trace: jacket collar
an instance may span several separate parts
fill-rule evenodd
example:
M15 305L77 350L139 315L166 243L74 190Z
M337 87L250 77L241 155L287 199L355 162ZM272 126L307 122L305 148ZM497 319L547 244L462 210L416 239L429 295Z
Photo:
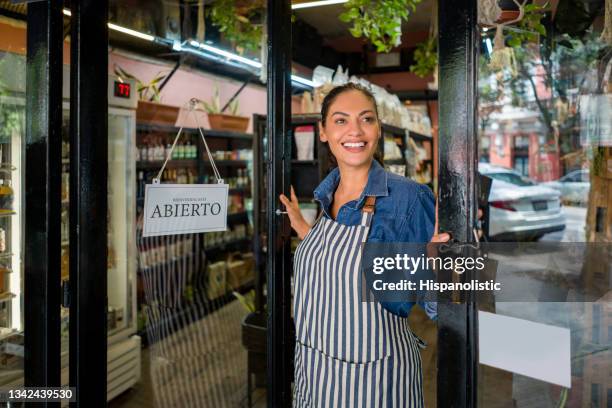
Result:
M373 159L368 175L368 181L364 190L358 200L345 204L352 209L359 209L363 204L367 196L388 196L387 173L381 164L377 161ZM340 181L340 173L338 168L335 168L319 185L314 192L314 196L315 200L319 201L325 213L329 216L329 208L333 200L333 196Z

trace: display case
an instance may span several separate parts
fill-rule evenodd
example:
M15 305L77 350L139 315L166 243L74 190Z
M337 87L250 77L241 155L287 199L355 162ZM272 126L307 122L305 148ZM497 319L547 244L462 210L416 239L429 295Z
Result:
M140 379L140 338L136 335L136 310L135 183L135 161L134 156L136 93L122 97L114 94L114 78L109 76L108 139L108 266L108 374L107 396L109 400L134 384ZM0 343L0 386L14 386L23 384L23 340L24 306L23 287L24 204L25 112L25 57L6 53L4 57L0 77L4 84L11 84L0 96ZM69 262L69 167L70 163L69 124L69 67L65 65L63 83L62 174L61 251L61 280L66 283L70 279ZM69 309L61 307L61 347L62 383L68 384L68 371Z

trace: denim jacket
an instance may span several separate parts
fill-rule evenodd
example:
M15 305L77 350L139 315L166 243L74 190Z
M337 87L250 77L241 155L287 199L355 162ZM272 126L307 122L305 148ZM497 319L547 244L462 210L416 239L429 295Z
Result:
M401 242L424 243L429 242L434 232L435 218L435 203L433 194L429 188L406 178L386 171L375 159L369 171L368 179L365 189L357 200L349 201L340 208L336 220L339 224L350 225L358 225L361 220L361 210L367 196L376 196L375 210L367 242ZM339 168L336 168L321 182L314 192L314 199L320 203L323 210L323 216L332 219L330 213L333 197L340 180ZM396 315L407 317L414 303L410 302L382 303L384 308ZM437 304L432 302L426 302L420 305L433 320L437 317Z

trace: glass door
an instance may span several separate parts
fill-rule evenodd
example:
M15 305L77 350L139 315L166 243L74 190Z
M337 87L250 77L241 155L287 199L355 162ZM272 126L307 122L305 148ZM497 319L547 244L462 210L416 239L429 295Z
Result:
M489 228L485 251L495 264L493 279L502 284L501 292L478 303L478 344L479 348L478 385L478 405L484 407L612 407L612 306L610 245L612 239L612 63L609 2L583 0L570 2L535 2L520 8L500 2L502 12L495 21L479 21L478 95L477 119L479 154L478 171L493 180L488 204Z
M0 53L0 342L1 346L0 361L0 385L19 384L23 381L24 338L23 333L23 311L22 307L24 300L22 266L23 225L24 219L23 185L24 169L23 145L25 137L25 97L20 91L23 84L9 88L6 84L18 82L25 73L25 57L10 53Z

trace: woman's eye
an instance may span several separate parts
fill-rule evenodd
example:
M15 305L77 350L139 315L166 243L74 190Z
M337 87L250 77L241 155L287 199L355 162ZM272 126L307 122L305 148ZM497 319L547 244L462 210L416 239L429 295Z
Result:
M345 120L343 119L336 119L335 122L335 124L344 124L345 122Z
M375 122L375 118L370 116L366 117L365 116L363 120L368 123L372 123Z

